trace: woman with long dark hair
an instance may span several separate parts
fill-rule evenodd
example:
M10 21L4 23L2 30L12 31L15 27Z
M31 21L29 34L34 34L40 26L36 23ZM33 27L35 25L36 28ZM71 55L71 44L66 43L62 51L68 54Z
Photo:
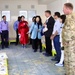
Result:
M40 52L42 52L42 48L41 37L41 33L42 25L42 21L40 16L36 16L34 23L32 24L30 29L29 33L31 33L32 45L33 50L34 48L34 52L37 52L38 46L39 44L40 48Z

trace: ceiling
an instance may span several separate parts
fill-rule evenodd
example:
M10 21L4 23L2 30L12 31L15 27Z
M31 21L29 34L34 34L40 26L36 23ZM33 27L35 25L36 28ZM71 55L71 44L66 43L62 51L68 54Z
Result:
M48 4L54 1L56 1L56 0L34 0L34 1L37 1L39 4ZM16 1L16 0L9 0L9 1ZM33 0L29 0L29 1L33 1ZM17 0L17 1L20 1L20 0ZM23 0L23 1L26 1L26 0ZM1 1L1 0L0 0ZM3 1L3 0L2 1Z
M50 4L48 3L52 2L57 0L38 0L39 4Z

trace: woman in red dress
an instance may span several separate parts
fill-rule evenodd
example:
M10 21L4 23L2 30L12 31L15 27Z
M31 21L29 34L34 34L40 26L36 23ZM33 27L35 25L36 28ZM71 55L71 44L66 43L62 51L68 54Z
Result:
M28 22L24 20L26 18L23 16L21 16L21 23L20 21L18 29L20 42L23 46L23 47L27 47L26 46L28 43L28 36L27 32L29 31Z

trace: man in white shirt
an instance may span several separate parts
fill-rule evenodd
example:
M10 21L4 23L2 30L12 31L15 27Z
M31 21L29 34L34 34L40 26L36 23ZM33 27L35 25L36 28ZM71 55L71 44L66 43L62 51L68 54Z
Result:
M61 24L59 18L60 17L60 13L59 12L55 12L54 16L55 22L52 35L50 38L52 41L53 39L54 46L57 53L56 57L54 57L56 58L51 60L55 61L59 61L58 62L60 61L61 53L60 38L60 30Z

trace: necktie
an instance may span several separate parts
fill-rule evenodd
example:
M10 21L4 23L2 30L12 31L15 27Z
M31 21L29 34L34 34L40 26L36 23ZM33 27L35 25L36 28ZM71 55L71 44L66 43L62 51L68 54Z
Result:
M46 21L46 25L48 22L48 18Z

